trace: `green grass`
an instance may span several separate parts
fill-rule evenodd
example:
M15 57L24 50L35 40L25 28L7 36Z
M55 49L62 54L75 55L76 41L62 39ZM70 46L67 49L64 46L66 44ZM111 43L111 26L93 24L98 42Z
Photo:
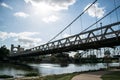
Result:
M43 80L71 80L73 76L74 77L76 75L80 74L78 73L74 73L70 74L66 74L54 75L47 76L43 77Z
M39 76L35 78L30 77L32 78L30 79L31 78L27 79L27 77L18 79L21 80L70 80L76 75L81 74L79 73L75 72L77 73L71 73L65 74L53 75L43 76ZM14 80L12 77L11 79L7 79L10 80Z
M103 75L102 78L104 80L120 80L120 71L114 71L108 74Z

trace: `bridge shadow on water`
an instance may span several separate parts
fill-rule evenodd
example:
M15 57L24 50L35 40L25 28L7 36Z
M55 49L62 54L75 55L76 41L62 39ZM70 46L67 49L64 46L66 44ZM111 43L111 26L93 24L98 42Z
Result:
M39 73L38 69L31 66L26 63L12 62L0 62L0 75L5 75L3 74L14 76L14 77L19 76L17 77L23 76L28 73L35 72L35 73ZM2 71L2 72L1 73L1 71ZM21 74L21 72L22 72L22 73Z
M0 63L0 69L1 69L5 68L3 67L14 68L18 70L22 70L31 71L36 69L33 69L31 66L27 65L28 64L14 62L15 63ZM38 70L36 70L36 71L37 71Z

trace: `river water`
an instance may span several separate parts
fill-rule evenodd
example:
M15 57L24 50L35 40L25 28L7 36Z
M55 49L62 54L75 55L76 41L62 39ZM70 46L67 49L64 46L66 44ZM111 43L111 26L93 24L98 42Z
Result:
M59 74L66 73L79 72L91 70L97 70L101 68L106 68L106 64L105 63L89 64L72 64L62 65L58 64L44 63L38 63L40 64L36 63L38 64L32 63L26 64L26 66L24 65L19 65L11 64L3 63L5 64L1 63L0 64L0 75L4 75L3 74L7 75L11 75L15 77L20 77L26 73L31 72L36 72L40 74L42 76L46 75ZM108 65L113 66L119 66L119 63L111 63Z

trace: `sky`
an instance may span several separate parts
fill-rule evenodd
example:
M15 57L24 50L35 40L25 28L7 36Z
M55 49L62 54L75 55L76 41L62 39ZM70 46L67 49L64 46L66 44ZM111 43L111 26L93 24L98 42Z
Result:
M20 45L25 48L30 48L41 45L46 43L59 32L64 28L75 18L87 8L94 0L0 0L0 45L6 45L9 49L11 45L12 44L16 45L14 46ZM98 20L117 6L119 6L120 2L120 0L98 0L94 5L90 8L73 24L55 39L55 40L77 34L81 32L81 31L85 29ZM120 17L120 15L115 15L118 14L120 11L120 9L119 9L113 13L109 16L102 20L103 25L110 24L110 23L118 21ZM99 27L99 23L92 27L94 28Z

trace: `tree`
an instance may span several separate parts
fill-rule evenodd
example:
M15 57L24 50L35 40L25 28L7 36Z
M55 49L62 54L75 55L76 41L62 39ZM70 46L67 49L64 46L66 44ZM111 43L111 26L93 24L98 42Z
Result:
M7 49L5 45L3 46L1 46L0 49L0 60L3 60L6 56L7 58L7 54L8 55L10 51Z
M63 53L58 53L56 54L52 54L51 56L51 60L52 62L63 63L68 63L69 61L69 54Z
M87 58L89 61L87 62L93 63L97 63L98 62L97 57L97 56L93 54L94 55L88 55Z

